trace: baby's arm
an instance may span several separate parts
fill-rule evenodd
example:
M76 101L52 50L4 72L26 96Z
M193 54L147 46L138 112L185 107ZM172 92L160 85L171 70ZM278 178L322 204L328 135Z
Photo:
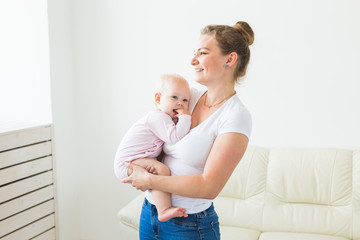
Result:
M179 119L176 125L170 116L164 113L158 113L148 117L148 124L153 133L163 141L170 144L174 144L180 140L189 132L191 124L191 116L187 114L183 114L179 113Z

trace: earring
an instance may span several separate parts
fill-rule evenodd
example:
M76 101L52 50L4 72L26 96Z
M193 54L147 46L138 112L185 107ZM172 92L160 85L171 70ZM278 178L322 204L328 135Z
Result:
M225 66L227 69L228 65L228 64L226 64Z

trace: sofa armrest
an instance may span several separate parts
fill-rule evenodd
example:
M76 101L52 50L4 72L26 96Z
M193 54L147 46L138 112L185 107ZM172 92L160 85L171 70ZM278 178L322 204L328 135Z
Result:
M144 200L144 195L142 192L141 194L137 196L134 200L130 201L127 205L120 210L117 215L121 223L136 230L140 229L139 228L139 221L142 208L142 204Z

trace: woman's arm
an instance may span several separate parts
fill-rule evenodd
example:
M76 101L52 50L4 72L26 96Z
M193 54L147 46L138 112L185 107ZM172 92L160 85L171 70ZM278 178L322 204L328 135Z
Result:
M220 192L230 177L232 173L243 156L248 144L248 139L245 135L238 133L226 133L217 137L213 145L204 168L204 173L197 175L163 176L161 176L150 174L134 165L130 164L129 167L133 169L133 174L121 181L126 182L132 182L132 185L138 189L142 190L153 189L171 193L186 197L199 198L214 199Z

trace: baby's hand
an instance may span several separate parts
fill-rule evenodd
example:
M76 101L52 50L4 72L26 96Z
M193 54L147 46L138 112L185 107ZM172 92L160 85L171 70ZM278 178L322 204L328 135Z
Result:
M155 168L150 166L146 167L146 170L150 173L157 175L158 174Z
M177 117L180 115L186 114L187 115L191 115L189 111L187 110L189 109L177 109L176 111L178 112Z

